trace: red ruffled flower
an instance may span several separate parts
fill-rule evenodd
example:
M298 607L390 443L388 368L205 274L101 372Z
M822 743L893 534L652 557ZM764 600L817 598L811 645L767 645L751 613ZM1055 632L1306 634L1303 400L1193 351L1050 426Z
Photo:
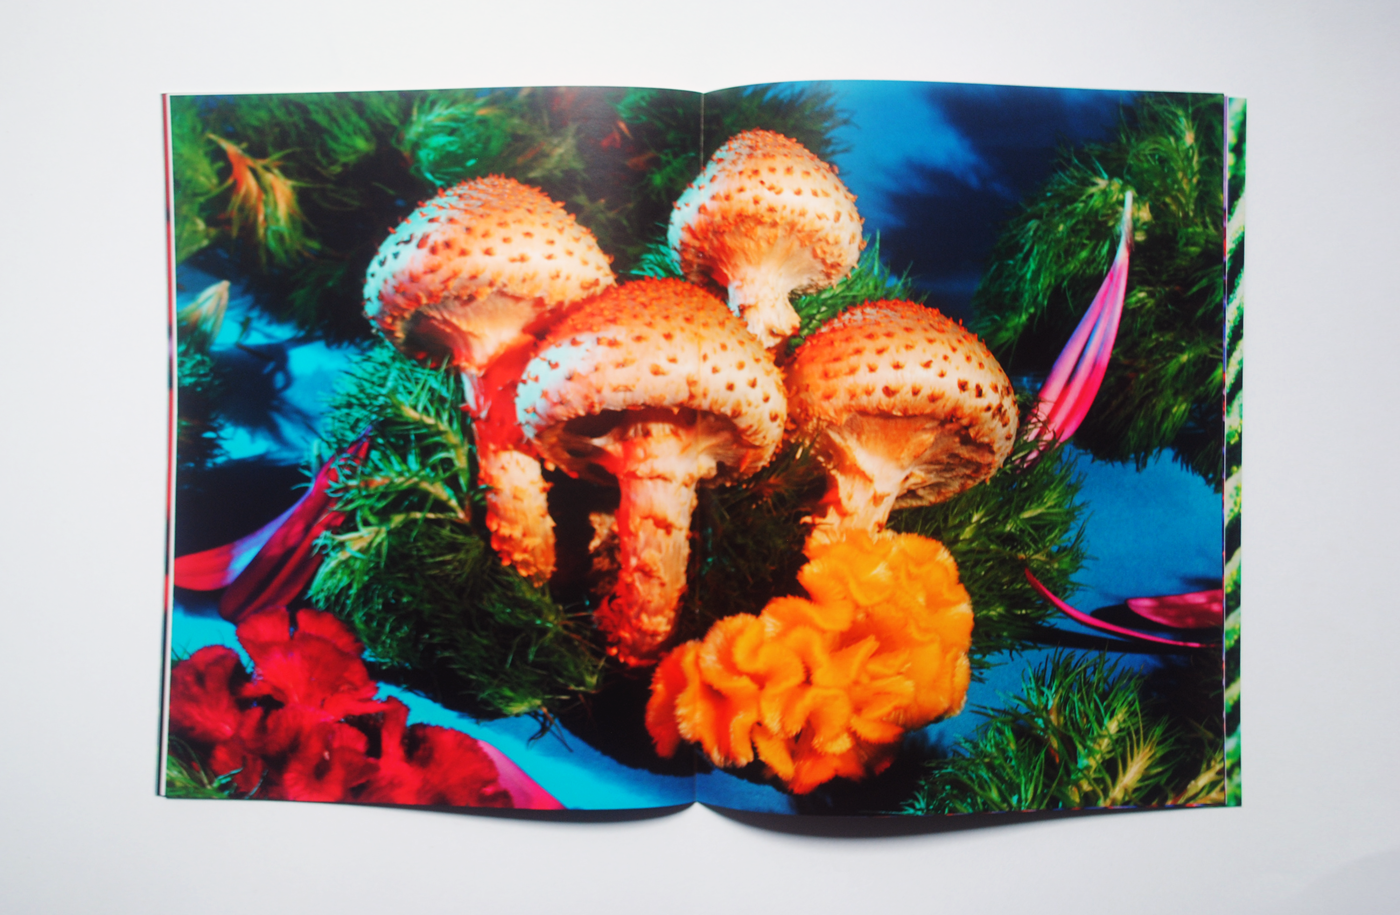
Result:
M294 632L286 608L276 608L254 614L237 627L238 638L255 665L254 681L243 688L242 695L249 698L270 698L288 707L297 706L319 710L327 720L336 720L348 715L374 713L379 706L372 701L379 687L369 676L361 658L362 648L341 622L327 613L305 610L298 613Z
M513 807L510 795L499 783L496 766L473 738L456 730L420 724L407 726L408 707L394 698L384 701L383 721L379 732L382 745L378 772L359 799L368 802L429 805Z
M396 700L375 701L378 685L369 676L362 659L362 647L343 624L328 614L304 609L293 618L284 607L253 613L237 629L239 639L255 666L250 677L234 650L208 646L174 668L171 679L170 733L198 750L216 775L233 773L233 782L244 795L297 800L502 807L514 806L510 792L501 785L496 764L476 740L456 730L426 725L407 725L408 707Z

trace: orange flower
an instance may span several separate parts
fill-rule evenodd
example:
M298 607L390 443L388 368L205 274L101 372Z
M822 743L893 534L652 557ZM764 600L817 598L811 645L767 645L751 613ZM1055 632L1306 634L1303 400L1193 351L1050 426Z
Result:
M808 561L798 578L810 596L774 598L759 616L738 615L722 619L700 640L680 645L657 665L645 722L661 756L672 756L682 740L696 742L716 766L745 766L757 758L799 795L836 776L856 779L887 766L903 733L962 710L970 677L971 606L951 555L939 542L915 535L856 531L835 542L807 544Z

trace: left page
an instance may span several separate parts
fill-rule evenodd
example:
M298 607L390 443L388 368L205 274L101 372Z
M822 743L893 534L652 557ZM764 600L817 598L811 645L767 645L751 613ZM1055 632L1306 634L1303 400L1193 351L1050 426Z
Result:
M518 440L503 378L530 356L526 346L579 300L644 271L676 195L700 168L701 96L671 90L555 88L250 96L172 96L167 105L173 368L171 519L163 792L166 796L548 809L623 810L678 806L694 801L693 760L658 758L642 728L650 671L612 661L590 614L608 569L588 557L608 534L608 489L574 477Z

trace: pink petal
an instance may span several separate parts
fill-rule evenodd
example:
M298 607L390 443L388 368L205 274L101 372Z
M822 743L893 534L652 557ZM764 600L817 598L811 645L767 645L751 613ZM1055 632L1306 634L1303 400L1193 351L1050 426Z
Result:
M1119 246L1113 263L1094 299L1056 361L1038 396L1038 402L1033 413L1037 435L1048 443L1055 440L1066 440L1076 431L1097 394L1108 365L1121 317L1126 291L1132 223L1131 219L1132 191L1125 193L1124 210Z
M478 746L491 758L497 769L499 782L510 794L516 809L550 810L559 810L566 809L564 805L547 792L508 757L493 746L483 741L477 740Z
M338 481L342 467L357 464L369 450L366 436L323 466L314 479L310 490L247 566L235 579L219 600L219 613L226 619L237 622L259 609L285 605L296 597L315 575L322 561L322 556L314 551L314 542L321 533L338 525L344 516L335 510L335 500L329 493L329 487Z
M273 535L298 509L308 497L309 493L296 502L293 506L266 525L252 533L231 543L200 552L177 557L174 561L174 584L178 587L199 591L218 590L232 583Z
M1216 628L1224 624L1223 589L1204 591L1158 597L1130 599L1126 602L1129 608L1139 615L1154 622L1178 628Z
M1026 569L1024 574L1034 589L1052 604L1078 622L1089 627L1141 640L1157 643L1193 648L1207 647L1219 643L1200 643L1169 639L1118 626L1099 620L1072 607L1054 595L1034 577L1030 570Z
M324 466L314 479L310 488L293 506L263 527L231 543L200 552L177 557L174 562L174 585L203 592L238 585L231 599L227 593L220 605L249 602L272 586L274 579L283 578L282 586L274 589L279 597L300 575L303 586L313 573L321 561L311 552L311 543L320 532L339 522L341 516L333 511L335 502L328 494L328 487L338 479L342 461L358 462L368 449L367 437ZM265 601L257 599L256 604L240 608L237 617L258 606L271 606ZM296 596L294 591L286 599Z

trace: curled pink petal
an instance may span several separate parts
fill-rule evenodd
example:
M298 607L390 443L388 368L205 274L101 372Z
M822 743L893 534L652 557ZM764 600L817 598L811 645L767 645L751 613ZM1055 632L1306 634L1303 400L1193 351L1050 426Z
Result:
M174 560L174 584L178 587L199 591L217 590L231 584L267 542L306 501L309 492L287 510L263 527L235 541L207 550L178 557Z
M1033 588L1056 607L1081 624L1104 631L1141 640L1157 643L1192 648L1206 647L1219 643L1201 643L1170 639L1111 624L1097 619L1074 608L1057 597L1035 578L1029 569L1025 569L1025 575Z
M1126 602L1129 608L1139 615L1154 622L1177 628L1214 628L1223 625L1224 615L1223 599L1225 593L1220 589L1156 597L1130 599Z
M279 605L294 597L320 566L320 557L312 549L312 543L321 532L338 524L341 519L328 488L338 480L342 467L360 462L369 449L366 436L321 468L307 492L285 512L256 531L233 542L207 550L178 557L174 560L174 584L178 587L205 591L230 588L221 601L221 612L229 619L240 618L258 607Z
M1132 230L1132 192L1128 191L1125 196L1120 242L1112 265L1094 299L1059 356L1039 393L1032 424L1046 445L1055 440L1065 441L1077 430L1099 390L1111 355L1120 321L1125 298Z

